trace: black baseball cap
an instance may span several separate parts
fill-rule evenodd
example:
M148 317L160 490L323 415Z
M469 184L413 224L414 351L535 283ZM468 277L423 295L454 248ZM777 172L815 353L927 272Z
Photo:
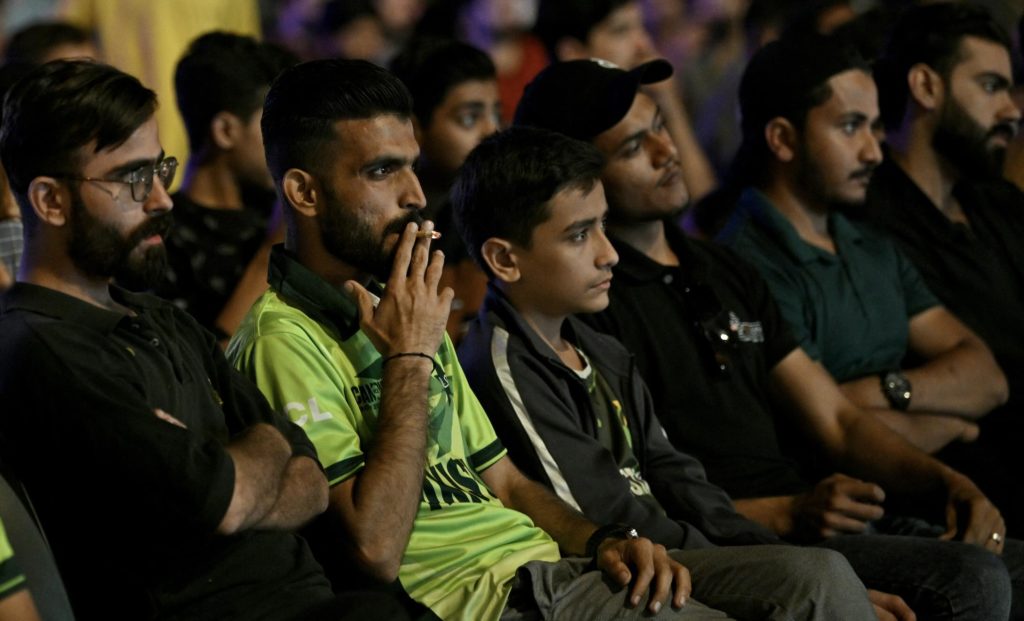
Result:
M641 85L663 81L672 75L673 69L669 62L662 59L652 60L626 71L607 61L596 59L559 62L549 65L526 86L515 113L513 125L538 127L558 132L580 140L588 141L617 124L628 112Z

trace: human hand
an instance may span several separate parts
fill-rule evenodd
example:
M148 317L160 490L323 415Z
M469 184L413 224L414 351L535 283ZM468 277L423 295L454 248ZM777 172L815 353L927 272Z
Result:
M867 592L879 621L916 621L916 615L900 596L870 589Z
M886 496L879 486L837 473L821 481L810 491L795 498L792 506L794 537L805 539L829 538L840 533L862 533L866 528L867 522L881 518L885 514L881 504Z
M396 249L393 267L383 296L375 309L372 295L359 284L353 281L346 282L346 289L355 297L360 313L360 325L383 358L396 353L416 352L431 356L437 351L442 340L454 292L449 286L437 291L445 259L440 251L429 252L430 236L417 237L418 225L410 222L401 234ZM433 231L433 222L426 221L423 226L423 231Z
M983 547L997 554L1002 553L1006 530L1004 521L999 511L969 478L950 469L947 473L946 482L948 490L946 512L947 531L939 538L949 540L954 538Z
M689 571L682 565L668 556L665 547L645 538L627 539L607 538L598 547L595 559L597 567L623 588L633 582L628 598L630 606L635 607L639 605L644 592L651 588L646 610L652 614L657 614L670 594L673 595L671 603L674 608L681 608L692 590Z

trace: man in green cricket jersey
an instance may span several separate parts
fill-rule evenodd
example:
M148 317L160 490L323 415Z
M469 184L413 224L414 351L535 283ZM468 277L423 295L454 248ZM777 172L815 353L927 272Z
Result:
M412 101L396 77L362 61L327 60L304 63L281 74L267 96L262 123L267 160L286 208L288 238L271 256L270 290L256 303L230 345L229 354L239 368L258 383L275 408L288 413L312 438L331 485L330 505L313 546L331 574L354 561L364 573L384 582L397 581L405 592L440 618L493 619L533 616L587 619L655 615L659 618L724 618L723 614L688 599L690 584L688 570L627 525L594 525L541 486L525 478L511 462L466 382L444 330L452 295L451 289L438 290L444 256L429 249L434 224L418 217L426 202L412 167L419 154L410 119Z

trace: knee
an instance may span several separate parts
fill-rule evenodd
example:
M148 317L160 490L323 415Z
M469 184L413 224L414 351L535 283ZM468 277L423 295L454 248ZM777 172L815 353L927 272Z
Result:
M803 581L827 585L831 588L840 588L847 587L859 589L864 589L861 582L845 557L840 553L833 550L820 548L794 548L794 553L786 555L783 561L785 567L779 568L792 577L800 577Z
M1012 595L1012 586L1009 573L1002 559L988 551L976 546L965 544L958 544L962 549L958 555L958 562L955 568L956 574L951 583L956 585L953 595L953 609L960 609L962 615L974 611L984 616L976 616L972 618L1004 618L1008 614Z

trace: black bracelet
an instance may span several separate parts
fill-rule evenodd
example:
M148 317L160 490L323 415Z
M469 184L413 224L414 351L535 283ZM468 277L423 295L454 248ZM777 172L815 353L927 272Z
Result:
M450 381L443 368L433 356L420 352L399 352L401 353L392 354L382 359L381 364L382 368L390 361L397 358L406 357L421 357L430 361L432 365L434 373L440 383L449 403L453 401Z
M600 545L605 539L613 537L620 539L635 539L639 538L639 534L635 528L621 523L612 523L600 527L588 538L585 548L586 556L596 559L596 554Z
M382 367L392 360L403 357L421 357L431 361L432 365L435 362L433 357L421 352L402 352L387 356L382 361Z

